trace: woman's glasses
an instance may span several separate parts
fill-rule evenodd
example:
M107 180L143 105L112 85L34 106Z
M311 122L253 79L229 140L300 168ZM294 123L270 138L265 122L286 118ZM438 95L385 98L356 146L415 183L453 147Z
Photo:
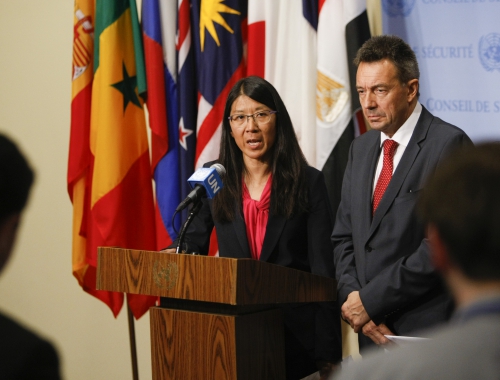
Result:
M235 114L228 117L229 121L236 126L241 126L245 125L250 117L252 117L254 121L257 125L267 124L271 119L271 115L275 114L279 111L263 110L262 111L258 111L253 114L249 115L239 114Z

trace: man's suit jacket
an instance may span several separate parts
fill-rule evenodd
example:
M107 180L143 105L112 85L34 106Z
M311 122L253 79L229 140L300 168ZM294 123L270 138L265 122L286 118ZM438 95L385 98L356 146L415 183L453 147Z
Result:
M343 183L341 200L332 237L338 286L339 304L343 303L351 292L358 291L366 311L375 323L385 322L393 333L400 335L412 334L416 330L430 326L448 319L452 309L452 303L432 265L423 227L415 213L416 200L428 176L432 174L439 163L452 149L473 143L463 131L435 117L423 108L415 129L382 199L372 219L372 196L374 175L380 152L380 131L371 130L353 141Z
M333 278L335 275L330 237L333 226L333 221L323 174L314 168L308 167L307 172L309 212L300 214L290 219L270 213L263 245L259 260ZM314 360L328 360L338 362L342 359L339 307L334 303L296 305L284 308L285 325L292 332L287 338L287 365L304 361L303 356L307 355L311 358L310 362L314 364ZM212 218L212 201L205 198L201 210L194 219L187 232L185 241L188 252L196 252L206 256L208 252L211 231L215 224L220 257L243 258L251 258L246 232L245 221L238 211L234 221L230 223L214 222ZM299 374L300 369L296 369L293 377L309 375L312 371ZM278 195L271 192L271 206Z
M471 379L492 380L500 379L500 312L494 313L481 313L466 321L455 321L446 326L426 332L424 336L431 339L424 341L416 342L404 347L392 349L389 354L375 350L363 356L363 360L348 365L332 378L336 380L402 379L409 380L431 379L450 380L467 380ZM497 298L497 307L500 305Z

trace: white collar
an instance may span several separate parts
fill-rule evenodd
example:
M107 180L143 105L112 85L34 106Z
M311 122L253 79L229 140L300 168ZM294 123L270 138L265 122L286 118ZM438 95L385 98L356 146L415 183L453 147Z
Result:
M415 128L422 111L422 106L418 101L412 113L400 128L396 132L391 139L397 142L401 146L405 147L407 146ZM382 146L385 140L390 138L384 133L381 133L381 137L380 146Z

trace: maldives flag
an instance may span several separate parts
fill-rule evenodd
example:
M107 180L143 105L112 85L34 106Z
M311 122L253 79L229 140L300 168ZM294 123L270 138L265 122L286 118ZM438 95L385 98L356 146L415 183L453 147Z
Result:
M117 317L123 303L123 294L96 290L97 246L111 246L135 249L154 250L156 246L153 198L149 152L142 96L146 88L142 43L135 1L131 0L75 0L72 119L68 171L68 191L74 207L73 230L73 273L84 290L105 302ZM136 319L144 314L156 302L156 297L128 295L129 304Z

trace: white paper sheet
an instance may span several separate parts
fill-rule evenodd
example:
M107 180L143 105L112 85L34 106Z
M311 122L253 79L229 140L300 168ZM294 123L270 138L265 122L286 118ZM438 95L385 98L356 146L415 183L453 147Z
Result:
M399 346L405 346L413 344L414 343L429 340L429 338L418 337L404 336L384 335L387 338L391 341Z

